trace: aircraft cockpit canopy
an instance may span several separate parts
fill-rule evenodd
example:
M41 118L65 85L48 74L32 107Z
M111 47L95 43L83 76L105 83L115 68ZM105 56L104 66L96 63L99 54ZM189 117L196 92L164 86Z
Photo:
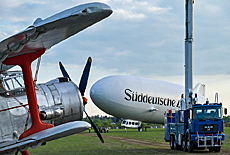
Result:
M14 95L23 93L24 91L25 93L25 88L24 84L23 75L21 71L8 71L7 74L2 74L0 83L2 87L4 87L8 92L7 93L4 89L0 88L0 93L3 94L3 93L7 95L9 95L8 91L9 92Z

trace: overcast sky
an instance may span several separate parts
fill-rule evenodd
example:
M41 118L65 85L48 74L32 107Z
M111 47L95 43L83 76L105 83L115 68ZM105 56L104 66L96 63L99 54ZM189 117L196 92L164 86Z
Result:
M92 103L89 96L89 90L93 83L106 76L117 74L121 74L151 78L175 83L184 85L184 52L185 24L185 4L184 0L97 0L107 4L112 8L113 12L111 16L68 39L56 45L46 52L42 58L42 63L39 74L38 82L45 82L56 77L61 76L58 66L58 62L62 61L74 81L78 84L84 66L88 56L92 57L93 63L88 87L86 91L86 95L89 101L87 108L89 115L103 114ZM212 0L195 0L194 11L194 85L199 82L206 84L206 96L213 102L215 92L219 92L219 98L230 111L229 97L230 89L230 63L229 59L230 39L229 40L230 32L230 0L224 0L220 1ZM39 17L43 19L69 8L88 2L96 2L89 0L55 0L51 1L43 0L1 0L0 21L0 39L2 40L30 26Z

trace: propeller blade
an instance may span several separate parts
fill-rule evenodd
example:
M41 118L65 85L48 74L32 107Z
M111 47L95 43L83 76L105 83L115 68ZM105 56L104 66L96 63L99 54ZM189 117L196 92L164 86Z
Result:
M61 71L63 75L63 77L65 77L69 78L69 81L71 81L71 79L68 74L61 62L59 62L59 66Z
M84 94L88 80L90 70L92 61L92 59L93 58L89 57L84 69L82 76L80 81L79 88L80 91L82 96L84 96Z
M94 129L102 143L104 143L104 140L97 128L90 118L85 110L85 106L83 109L86 115Z
M91 67L92 59L93 58L89 57L86 64L84 69L82 75L79 86L79 91L80 91L83 98L84 106L87 102L87 100L84 96L84 93L87 85L90 69ZM91 118L90 118L85 110L85 107L83 107L83 111L84 111L91 124L98 136L102 143L104 143L104 140L101 135L94 123L92 122ZM68 77L70 82L71 80L71 79L68 74L61 62L59 62L59 64L61 71L63 75L63 77Z

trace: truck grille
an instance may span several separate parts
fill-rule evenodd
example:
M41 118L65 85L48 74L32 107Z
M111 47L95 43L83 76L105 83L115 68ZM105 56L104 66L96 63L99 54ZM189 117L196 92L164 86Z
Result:
M218 124L210 124L212 125L202 124L204 125L199 125L199 131L218 131Z

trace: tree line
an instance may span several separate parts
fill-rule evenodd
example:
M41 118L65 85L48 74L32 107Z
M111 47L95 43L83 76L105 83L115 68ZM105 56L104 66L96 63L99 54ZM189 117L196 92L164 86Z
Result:
M121 128L122 119L121 118L113 117L103 116L95 115L90 117L94 124L98 127L110 127L114 129L117 128ZM151 127L155 127L160 128L164 125L158 124L144 123L142 122L141 126L144 127L150 128ZM85 121L90 123L88 119L87 118L83 118L83 121Z
M223 117L224 121L225 127L230 127L230 116L225 116Z
M121 118L113 117L94 115L96 116L91 116L91 118L94 123L97 127L105 127L118 128L116 127L120 128L121 126L122 120ZM142 127L149 127L147 128L154 127L160 128L164 125L161 124L158 124L144 123L142 121ZM223 117L224 121L225 127L230 127L230 116L225 116ZM90 123L88 119L87 118L83 118L83 121L89 122Z

